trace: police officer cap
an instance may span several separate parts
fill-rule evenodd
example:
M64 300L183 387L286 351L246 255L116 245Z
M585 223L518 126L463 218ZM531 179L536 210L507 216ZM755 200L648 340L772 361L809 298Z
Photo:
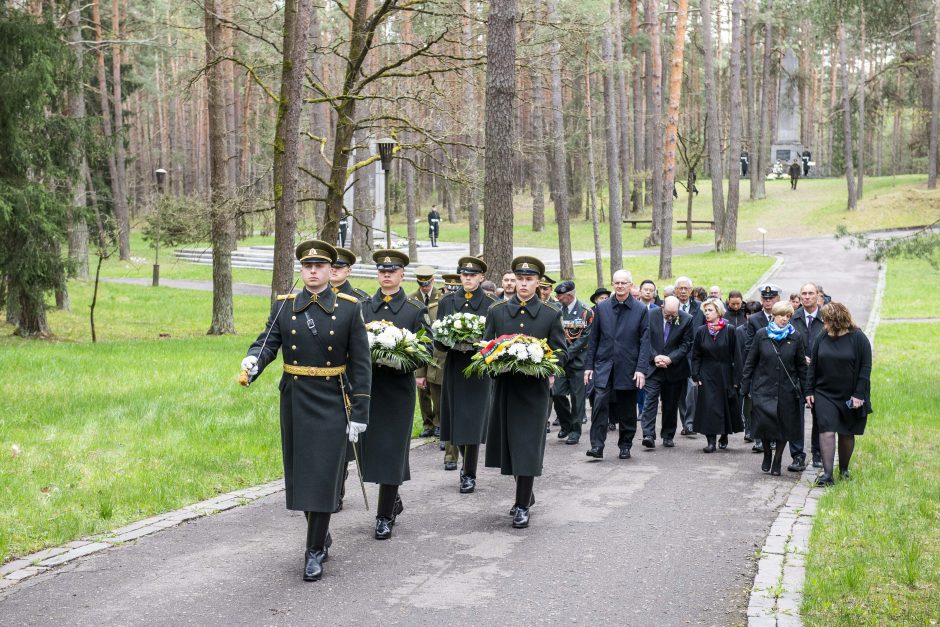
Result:
M337 258L337 251L333 246L326 242L321 240L307 240L298 245L295 251L297 260L302 263L315 262L323 262L334 263Z
M558 284L554 289L556 294L564 294L575 290L575 283L569 280L565 280Z
M761 298L772 298L779 295L780 289L779 287L773 284L765 284L761 289L760 294Z
M454 286L461 285L460 275L455 273L449 273L444 275L443 273L442 278L445 284L445 285Z
M590 301L595 304L598 297L606 294L609 298L611 295L611 291L604 287L598 287L595 291L590 297Z
M336 267L345 267L354 265L356 262L356 255L351 251L341 247L335 247L337 255L336 259L332 265Z
M520 256L513 259L511 263L511 269L515 274L524 275L532 275L541 276L544 272L545 268L544 263L535 257L529 256Z
M373 254L373 259L378 270L393 270L406 267L409 263L410 259L406 253L397 250L389 249L376 250Z
M486 263L480 258L472 256L464 256L459 259L457 272L463 274L476 274L485 272L487 269Z

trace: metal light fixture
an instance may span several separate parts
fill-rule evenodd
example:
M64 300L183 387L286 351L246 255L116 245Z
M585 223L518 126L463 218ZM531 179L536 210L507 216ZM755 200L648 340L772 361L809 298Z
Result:
M167 171L163 168L159 168L154 171L156 179L158 191L161 195L161 199L157 204L157 227L155 243L155 261L153 265L152 278L152 286L156 287L159 286L160 265L159 264L159 251L161 235L162 211L162 196L165 195L165 183L167 175Z
M765 254L765 241L766 235L768 231L762 227L757 228L758 232L762 235L762 256L766 255Z
M390 203L389 201L390 193L389 176L394 149L397 144L395 139L388 137L377 139L376 143L381 160L382 168L384 172L384 200L386 240L386 248L391 249L391 243Z

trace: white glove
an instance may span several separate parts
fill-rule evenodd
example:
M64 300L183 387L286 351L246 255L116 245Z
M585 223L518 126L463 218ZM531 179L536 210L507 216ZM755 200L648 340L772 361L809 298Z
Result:
M253 376L258 374L258 365L257 367L258 359L256 356L250 355L244 358L241 364L241 369L247 371L249 375Z
M363 433L367 430L367 425L362 423L354 422L348 422L346 430L350 442L354 443L358 442L359 434Z

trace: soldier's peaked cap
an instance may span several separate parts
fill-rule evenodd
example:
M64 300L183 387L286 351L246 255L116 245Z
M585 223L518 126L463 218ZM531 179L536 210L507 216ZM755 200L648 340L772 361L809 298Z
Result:
M482 273L487 270L487 264L480 258L472 256L464 256L459 259L457 273L464 273L473 274Z
M435 274L435 268L427 265L423 265L418 267L414 270L416 278L420 280L428 280L433 278Z
M541 277L545 270L544 262L533 256L520 256L513 259L511 263L511 269L515 274L526 275L535 275Z
M295 251L297 260L302 263L311 262L327 262L332 264L337 258L337 250L330 244L321 240L308 240L301 243L297 246Z
M406 267L409 263L410 259L406 253L397 250L387 249L378 250L373 253L373 259L378 270L393 270Z
M356 262L356 256L352 251L341 247L336 247L337 256L336 261L332 264L335 266L353 266Z
M454 286L457 285L461 285L460 275L455 273L450 273L446 274L442 274L442 278L446 285L450 285Z

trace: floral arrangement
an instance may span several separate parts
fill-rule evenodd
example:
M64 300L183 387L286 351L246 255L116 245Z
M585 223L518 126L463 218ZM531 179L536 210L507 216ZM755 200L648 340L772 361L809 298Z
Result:
M374 321L366 323L368 341L373 364L384 365L402 371L412 371L432 362L432 358L428 346L431 341L427 336L423 329L416 333L395 326L391 323L386 321Z
M558 362L558 358L545 340L521 334L513 335L503 335L487 343L479 343L482 349L471 358L471 363L464 371L465 376L480 376L485 375L494 376L506 373L520 374L543 378L564 373Z
M473 350L474 346L483 336L485 329L486 317L467 313L456 313L444 317L432 323L431 327L436 341L452 349L468 352Z

